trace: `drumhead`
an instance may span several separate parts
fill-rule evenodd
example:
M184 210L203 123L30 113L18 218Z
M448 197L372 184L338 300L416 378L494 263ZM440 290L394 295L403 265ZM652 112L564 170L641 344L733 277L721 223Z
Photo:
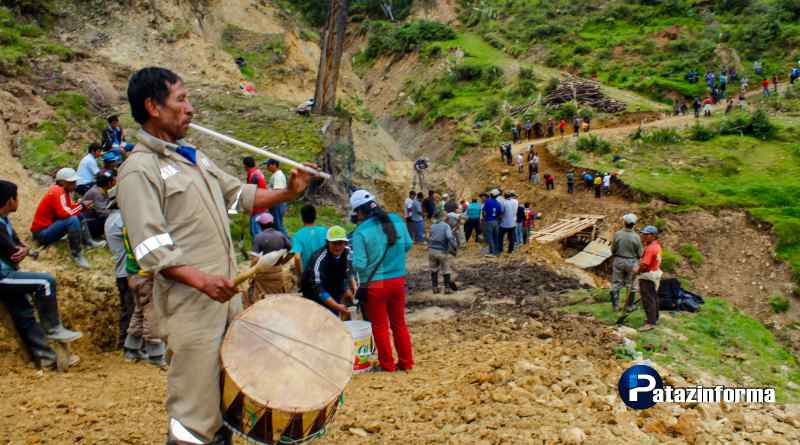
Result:
M301 413L321 409L337 398L344 390L352 376L353 340L345 325L335 316L319 304L295 294L269 295L239 315L228 329L221 351L221 359L224 370L232 381L253 401L267 407L291 413Z

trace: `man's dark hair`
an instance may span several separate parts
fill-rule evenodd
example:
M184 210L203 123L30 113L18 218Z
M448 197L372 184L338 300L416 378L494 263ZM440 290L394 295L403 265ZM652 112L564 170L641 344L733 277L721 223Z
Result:
M626 221L625 226L625 228L632 229L635 225L635 223L627 223Z
M413 190L409 192L409 196L412 197L416 196L416 192L414 192Z
M273 165L277 167L279 166L279 162L277 160L273 159L268 159L266 163L267 166L269 166Z
M311 224L315 222L317 217L316 210L314 206L310 204L306 204L300 210L302 222L305 224Z
M178 75L168 69L155 67L148 67L138 71L130 78L127 93L133 117L140 124L144 124L151 118L145 106L145 101L149 98L159 105L163 106L170 92L170 86L182 81Z
M4 206L9 200L13 198L17 198L18 191L16 184L9 181L4 180L0 180L0 206Z
M422 199L424 198L424 194L422 192L418 192L420 193L417 193L416 198L418 199Z
M433 190L429 190L428 194L429 198L430 196L434 196L435 192Z
M88 149L88 153L94 153L97 151L102 151L103 149L102 145L98 143L94 142L89 144Z
M250 156L247 156L243 158L243 163L246 167L251 168L255 167L256 165L254 158Z
M108 125L119 121L119 117L116 115L112 115L107 118Z
M104 169L99 172L96 176L95 180L97 185L104 188L108 186L113 180L115 176L113 170Z

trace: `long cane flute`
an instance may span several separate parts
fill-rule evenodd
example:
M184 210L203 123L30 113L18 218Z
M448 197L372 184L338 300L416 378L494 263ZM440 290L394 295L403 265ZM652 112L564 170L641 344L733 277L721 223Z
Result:
M189 123L190 127L216 139L232 144L249 151L276 160L325 179L330 179L331 175L325 172L319 171L300 163L272 152L254 146L231 137L203 127L193 123Z

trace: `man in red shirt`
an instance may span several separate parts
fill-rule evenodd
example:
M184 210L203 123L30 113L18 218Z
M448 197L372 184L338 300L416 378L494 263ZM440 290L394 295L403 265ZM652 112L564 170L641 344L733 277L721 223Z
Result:
M243 158L243 164L246 170L247 177L245 181L249 184L255 184L260 189L266 189L267 185L266 180L261 170L257 168L253 157L248 156ZM261 227L256 218L262 213L267 211L267 208L253 208L253 209L250 219L250 228L251 238L254 240L256 236L261 232Z
M84 208L90 208L94 203L73 203L70 194L75 190L78 176L73 168L61 168L56 175L56 184L52 185L41 200L38 206L30 229L34 238L39 244L46 246L55 243L65 235L68 237L70 249L73 260L82 268L90 268L89 264L82 252L82 247L85 240L91 247L105 245L101 242L96 243L88 237L84 237L84 229L80 218L81 212Z
M641 299L646 315L646 324L640 328L640 331L646 331L654 329L656 323L659 317L659 304L657 292L662 273L660 269L661 259L661 247L657 237L658 231L656 227L652 226L646 226L641 231L641 237L645 247L644 251L637 270Z

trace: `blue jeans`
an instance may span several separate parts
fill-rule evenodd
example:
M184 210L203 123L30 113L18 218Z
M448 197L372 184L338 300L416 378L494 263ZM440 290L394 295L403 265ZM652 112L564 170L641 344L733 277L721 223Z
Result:
M499 226L497 221L484 221L484 237L489 247L489 254L494 255L499 255L500 251L499 244Z
M516 227L515 240L516 245L519 245L523 244L525 240L524 235L523 224L521 223L517 223Z
M284 225L283 219L289 205L285 203L281 203L272 207L269 211L273 215L274 219L274 228L282 233L288 237L288 233Z
M56 242L69 232L81 232L81 220L76 216L71 216L68 218L54 221L50 226L35 233L34 234L34 238L41 244L46 246Z
M423 243L425 239L424 219L420 221L412 221L412 222L414 228L414 232L415 242Z
M256 221L256 220L259 215L252 215L250 218L250 225L249 223L250 229L251 239L254 240L258 234L262 232L260 224Z

